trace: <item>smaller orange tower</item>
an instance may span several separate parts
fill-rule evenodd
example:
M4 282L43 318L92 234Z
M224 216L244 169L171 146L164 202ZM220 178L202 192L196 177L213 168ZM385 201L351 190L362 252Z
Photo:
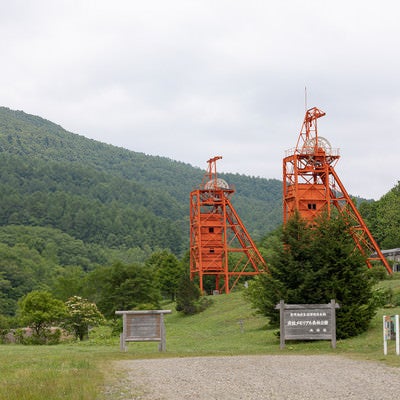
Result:
M315 107L307 110L297 143L296 148L288 151L283 161L283 220L285 224L292 215L297 210L303 218L310 222L314 220L317 215L324 211L331 215L332 206L337 209L346 222L357 247L366 258L367 265L371 269L373 260L382 263L391 275L392 271L389 265L338 176L334 168L339 158L339 150L332 148L328 140L318 135L317 120L326 114Z
M235 191L225 180L218 178L216 168L216 161L223 157L217 156L208 160L208 169L199 188L190 192L190 273L191 279L198 275L201 293L204 291L203 278L207 275L215 276L215 288L228 294L242 276L249 276L258 274L267 268L265 262L252 240L230 201L231 197Z

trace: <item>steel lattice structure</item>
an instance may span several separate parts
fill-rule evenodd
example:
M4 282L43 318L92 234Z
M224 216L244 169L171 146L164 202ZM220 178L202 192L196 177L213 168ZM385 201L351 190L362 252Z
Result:
M266 263L261 255L231 203L230 199L235 190L222 179L218 178L216 168L216 161L222 158L220 155L208 160L208 169L199 188L194 190L190 194L190 275L192 280L198 275L200 288L202 294L204 290L203 278L208 275L215 276L215 288L228 294L242 276L250 276L258 274L266 269Z
M335 171L334 167L340 157L338 149L332 149L329 141L318 135L317 120L326 114L315 107L306 111L305 117L297 143L296 148L288 151L283 161L283 220L285 224L292 215L297 210L303 218L311 222L322 212L326 212L331 215L332 207L336 208L343 217L347 224L356 246L366 258L367 265L370 269L374 260L382 263L391 275L392 271L387 261L362 218Z

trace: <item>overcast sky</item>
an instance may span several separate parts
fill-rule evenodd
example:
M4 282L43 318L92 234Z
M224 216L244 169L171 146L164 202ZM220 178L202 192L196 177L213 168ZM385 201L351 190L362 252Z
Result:
M326 116L319 120L319 135L325 137L342 155L335 169L348 192L362 197L378 199L398 183L399 179L400 117L400 8L398 1L354 0L279 0L220 0L40 1L0 0L0 105L38 115L62 126L69 131L107 143L148 154L164 156L206 169L208 158L219 155L224 158L217 163L218 171L282 179L282 161L286 150L296 146L306 107L316 106L326 112Z

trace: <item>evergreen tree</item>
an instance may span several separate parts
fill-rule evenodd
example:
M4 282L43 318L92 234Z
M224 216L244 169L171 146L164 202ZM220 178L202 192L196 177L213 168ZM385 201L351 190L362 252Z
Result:
M174 302L178 284L183 273L183 269L176 256L167 250L154 252L146 261L146 265L154 270L161 292L164 297L169 297Z
M178 289L176 297L176 310L185 314L189 315L194 314L198 312L198 308L197 306L200 299L201 294L199 289L197 285L191 280L189 274L185 273L187 274L183 274L179 283Z
M203 311L213 303L211 299L201 295L200 289L196 283L190 279L190 275L188 273L184 273L181 278L178 287L176 298L176 310L184 314L189 315L195 314Z
M340 304L340 308L337 312L337 338L344 338L354 336L366 330L376 310L376 303L372 291L373 282L360 253L355 250L355 244L342 218L330 218L323 216L318 219L315 225L311 226L298 215L294 215L280 231L280 241L275 242L275 247L268 265L270 273L259 275L250 285L245 295L261 313L269 317L272 326L279 326L279 312L274 308L282 298L286 303L299 304L325 304L334 299Z

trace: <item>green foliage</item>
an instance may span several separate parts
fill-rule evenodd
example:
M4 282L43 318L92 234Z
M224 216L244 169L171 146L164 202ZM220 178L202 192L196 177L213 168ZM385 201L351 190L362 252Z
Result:
M6 343L6 336L8 333L12 325L12 320L10 317L3 315L0 314L0 344L5 343Z
M28 345L52 345L59 344L61 339L62 333L61 328L49 328L43 329L39 335L35 332L31 333L29 329L19 328L14 331L13 335L15 340L15 343L19 344Z
M88 297L97 305L99 309L106 317L111 318L115 317L115 311L120 310L126 310L159 308L161 297L153 271L149 268L139 264L133 264L127 265L118 262L109 267L100 267L93 271L88 275L87 286Z
M363 202L360 206L360 212L366 221L374 236L381 248L386 249L396 248L400 246L400 182L379 200L374 202Z
M91 270L93 266L107 262L109 259L106 249L94 244L90 244L74 238L58 229L46 227L6 225L8 226L0 226L0 242L6 244L11 248L18 246L24 246L40 255L46 263L56 264L63 267L80 265L84 270Z
M174 252L179 253L182 245L182 235L179 219L183 216L182 205L165 194L153 193L151 189L145 188L135 182L107 173L100 173L90 166L44 161L37 158L22 158L4 153L0 159L0 165L5 164L0 174L0 188L3 193L0 198L0 225L25 225L46 226L61 230L69 235L86 243L95 243L105 247L140 246L145 242L153 248L163 246L171 248Z
M391 279L393 275L389 275L385 267L380 263L375 263L372 268L368 270L368 273L371 279L375 282L383 281L384 280Z
M196 304L199 300L201 295L200 291L197 285L191 280L189 275L187 273L182 275L178 288L176 299L176 310L188 315L195 314L197 311Z
M200 289L190 278L190 277L187 273L182 275L179 283L177 292L176 301L176 310L186 315L192 315L203 311L212 304L212 300L206 297L201 297Z
M79 296L73 296L65 302L67 311L62 323L63 327L74 334L76 338L82 341L88 336L89 327L99 325L105 322L105 320L103 316L97 308L96 304L90 302L86 299Z
M174 302L178 284L184 271L182 266L179 262L176 256L167 250L164 250L153 253L146 261L146 266L152 269L158 282L161 293L164 297L169 297Z
M226 180L231 186L235 187L236 192L232 198L232 203L250 234L253 240L257 241L261 239L266 233L271 231L281 224L282 220L282 182L276 179L265 179L236 174L219 174L219 176Z
M33 290L50 290L59 298L64 300L73 295L81 293L85 271L93 269L100 261L105 262L111 255L105 256L104 249L97 249L92 245L87 245L58 230L50 228L15 226L0 227L0 314L15 315L18 299Z
M27 293L35 289L39 289L41 285L45 286L55 271L48 268L44 259L38 254L36 250L30 249L25 245L20 244L10 247L0 242L0 313L7 315L14 315L17 305L17 300ZM44 275L45 271L48 271L48 276Z
M32 341L36 344L43 344L48 343L49 340L54 340L54 333L52 333L50 329L53 325L61 322L65 316L66 310L63 302L53 297L50 292L42 291L32 291L22 298L18 303L19 309L19 315L22 323L27 325L33 329ZM62 335L56 333L57 339Z
M333 298L341 305L337 313L337 338L344 338L354 336L366 330L375 312L378 305L372 291L373 280L368 273L364 260L358 252L354 251L354 242L347 230L344 221L339 218L328 219L324 216L320 218L315 227L311 227L296 214L285 226L280 233L280 241L275 243L274 255L269 261L270 273L261 275L250 283L249 290L245 292L247 297L260 312L269 317L272 326L278 326L279 320L279 314L274 308L282 298L286 303L301 304L327 304Z
M86 275L82 268L78 266L71 266L71 267L62 269L52 285L52 293L59 299L66 301L70 298L78 295L82 293L85 289L86 279Z

